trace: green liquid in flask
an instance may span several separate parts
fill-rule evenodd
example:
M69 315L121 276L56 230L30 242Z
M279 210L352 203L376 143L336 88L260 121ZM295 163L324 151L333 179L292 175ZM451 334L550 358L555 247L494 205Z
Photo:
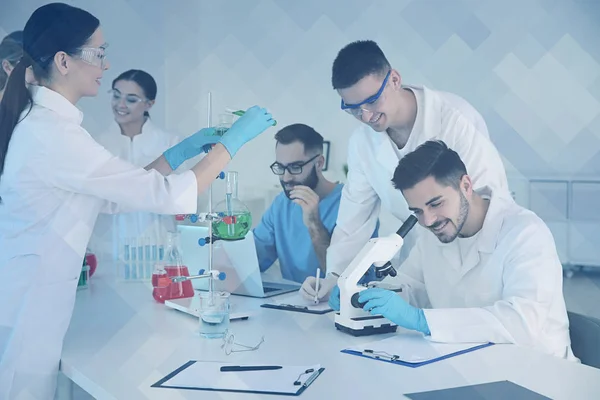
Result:
M227 132L229 128L225 127L216 127L215 130L215 135L218 136L222 136Z
M233 212L233 214L236 218L236 223L232 225L229 225L222 221L217 221L212 223L213 230L213 234L223 240L238 240L244 238L251 228L252 224L252 217L250 212L243 212L239 213Z

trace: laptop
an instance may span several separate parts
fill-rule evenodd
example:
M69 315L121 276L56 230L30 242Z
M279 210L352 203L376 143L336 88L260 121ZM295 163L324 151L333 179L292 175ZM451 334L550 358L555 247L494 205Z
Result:
M236 295L260 298L266 298L299 290L301 284L291 283L267 282L262 280L252 231L250 231L243 240L229 241L217 240L213 245L213 269L226 272L226 279L222 281L214 281L215 289L229 292ZM201 269L207 270L209 263L209 245L201 246L197 243L199 239L208 237L208 227L183 225L178 225L183 262L188 268L191 275L197 275ZM208 290L209 279L196 279L191 281L193 286L197 290Z

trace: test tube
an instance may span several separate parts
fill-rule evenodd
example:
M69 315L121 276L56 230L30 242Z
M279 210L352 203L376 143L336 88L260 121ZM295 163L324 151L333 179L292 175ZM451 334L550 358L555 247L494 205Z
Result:
M132 238L130 243L131 255L131 262L132 260L131 268L130 278L134 280L137 279L137 238Z
M159 237L158 232L156 232L154 238L154 240L152 244L152 248L151 252L152 252L151 258L153 262L153 265L157 260L158 262L158 243Z
M137 241L137 245L138 261L140 261L140 262L144 260L144 245L143 240L142 238L138 238Z
M143 279L144 277L144 262L145 258L144 255L144 239L142 238L138 238L138 245L137 249L138 253L138 279Z
M235 186L237 186L237 172L229 171L231 172L227 172L226 183L226 202L227 212L228 216L233 216L232 201L232 194L233 196ZM233 224L227 224L228 235L233 238L234 232L234 228L235 228Z
M151 241L149 237L145 237L144 242L145 260L147 261L151 261Z
M152 271L151 245L151 241L150 237L145 237L144 240L144 273L143 277L144 279L148 279L151 277Z
M130 260L131 256L130 251L130 247L129 238L124 238L123 243L123 250L124 272L124 279L129 281L130 277Z

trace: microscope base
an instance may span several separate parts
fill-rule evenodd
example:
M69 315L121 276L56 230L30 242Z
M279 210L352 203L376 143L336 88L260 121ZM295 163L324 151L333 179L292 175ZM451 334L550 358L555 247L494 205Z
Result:
M356 329L348 327L336 322L335 327L342 332L349 334L356 337L361 336L366 336L378 334L383 334L396 332L397 328L397 325L389 324L384 324L379 326L375 326L371 325Z

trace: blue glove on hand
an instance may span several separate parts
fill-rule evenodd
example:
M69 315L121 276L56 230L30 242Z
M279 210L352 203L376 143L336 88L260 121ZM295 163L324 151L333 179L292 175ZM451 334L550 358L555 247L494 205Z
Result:
M331 308L335 311L340 311L340 288L336 285L332 290L329 299L328 303ZM376 279L375 275L375 271L374 267L371 267L359 282L359 284L367 283Z
M271 114L264 109L257 106L253 106L246 111L245 114L235 121L229 130L221 137L220 143L224 145L232 158L243 145L260 134L274 124Z
M168 149L163 153L172 170L175 170L186 161L198 155L204 151L206 152L210 150L211 146L219 142L219 137L215 135L215 128L204 128Z
M340 291L338 286L336 284L332 290L329 298L328 305L335 311L339 311L340 309Z
M369 312L373 315L381 315L399 326L418 331L430 336L429 328L423 310L410 305L401 297L393 291L377 288L371 288L361 291L358 299L360 303L366 303L363 308L365 311Z

